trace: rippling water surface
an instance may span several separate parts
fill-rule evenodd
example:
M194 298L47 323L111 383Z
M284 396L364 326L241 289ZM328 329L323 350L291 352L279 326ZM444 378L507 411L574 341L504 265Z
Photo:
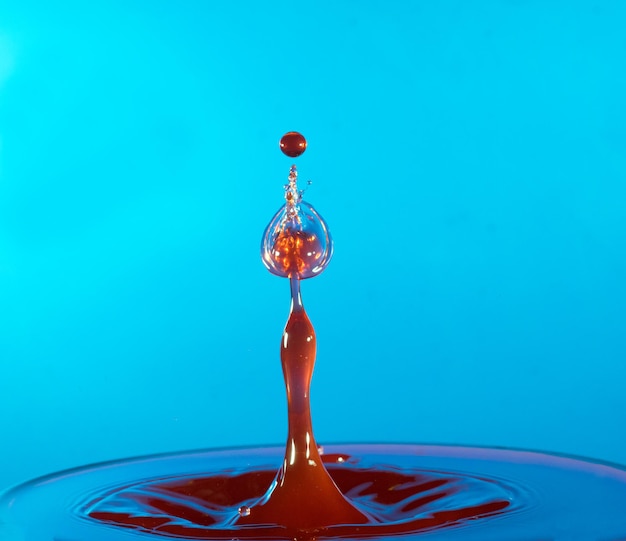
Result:
M437 446L403 445L343 445L324 448L324 462L335 483L354 504L372 519L364 525L344 524L298 533L297 538L382 538L402 536L414 539L456 539L489 541L598 539L617 540L626 538L626 471L618 467L571 458L524 451ZM85 467L42 478L8 491L0 501L0 517L16 540L119 541L131 539L294 539L280 524L238 526L233 523L265 492L282 460L283 448L213 450L147 457Z

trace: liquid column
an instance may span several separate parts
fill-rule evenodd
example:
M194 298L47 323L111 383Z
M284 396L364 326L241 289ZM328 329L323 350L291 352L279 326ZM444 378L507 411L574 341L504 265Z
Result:
M316 350L315 332L302 303L299 287L301 281L297 278L290 278L292 299L290 315L282 337L281 348L281 360L287 393L288 407L288 434L285 455L282 466L268 492L256 505L252 506L248 515L241 517L237 524L279 524L287 529L300 532L309 531L340 524L364 524L372 521L365 514L355 508L341 493L327 472L322 462L313 433L310 409L309 390L314 366Z
M310 386L316 355L316 341L314 329L303 306L300 290L300 279L316 276L326 267L332 255L332 242L325 222L312 206L302 200L302 193L297 186L297 171L295 165L290 170L289 181L285 188L285 204L274 217L266 229L262 244L262 260L270 272L289 279L291 291L291 309L282 337L280 355L287 393L288 411L288 436L283 464L265 495L255 504L241 512L236 524L279 524L291 531L304 532L341 524L367 524L372 519L352 505L339 490L323 465L313 433L310 408ZM285 154L294 157L304 152L307 143L301 135L291 132L281 139L281 148Z
M269 271L290 281L291 308L281 341L280 354L288 400L288 435L283 462L277 472L253 468L177 478L161 477L140 480L111 491L109 477L105 475L103 492L96 494L81 512L90 519L111 525L137 529L150 534L208 540L259 539L313 540L317 538L346 538L396 535L451 527L514 510L522 499L501 480L415 468L375 465L357 466L358 457L342 465L338 455L325 457L333 475L332 479L324 466L313 434L310 407L310 387L316 353L315 332L303 306L300 290L300 280L315 276L324 270L332 255L332 241L324 220L303 198L297 186L297 169L292 165L285 190L285 202L265 230L261 247L262 259ZM287 155L295 157L304 151L307 143L300 134L290 133L281 140L281 147Z

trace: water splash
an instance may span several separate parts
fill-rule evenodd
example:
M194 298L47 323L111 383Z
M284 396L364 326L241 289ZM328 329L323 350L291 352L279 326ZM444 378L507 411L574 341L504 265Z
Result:
M296 166L292 164L284 192L285 203L273 217L264 232L261 245L261 260L271 273L282 277L304 279L313 277L321 273L331 260L333 249L332 239L325 221L312 205L302 200L303 192L298 188L297 179L298 175Z

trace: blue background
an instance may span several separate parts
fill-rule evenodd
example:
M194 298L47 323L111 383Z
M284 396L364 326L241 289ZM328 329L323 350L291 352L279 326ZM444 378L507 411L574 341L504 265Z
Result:
M286 434L285 400L277 350L289 305L287 281L268 274L259 261L261 232L279 206L291 161L276 146L284 131L299 130L309 139L309 149L298 161L301 178L314 180L305 196L328 221L335 240L335 257L321 277L303 283L303 297L318 334L318 361L311 393L318 442L357 441L432 442L511 446L578 454L626 464L626 3L619 1L512 1L130 2L111 0L50 2L3 0L0 11L0 487L63 468L133 455L205 447L282 443Z

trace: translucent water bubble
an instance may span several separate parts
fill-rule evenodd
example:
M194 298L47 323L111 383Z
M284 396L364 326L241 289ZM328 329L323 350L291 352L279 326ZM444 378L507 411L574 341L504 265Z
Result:
M271 273L283 277L303 279L315 276L323 271L331 259L333 247L331 238L326 222L310 204L302 200L302 194L297 185L297 170L294 164L290 170L289 181L285 188L285 203L274 216L264 232L261 247L261 255L263 263Z

